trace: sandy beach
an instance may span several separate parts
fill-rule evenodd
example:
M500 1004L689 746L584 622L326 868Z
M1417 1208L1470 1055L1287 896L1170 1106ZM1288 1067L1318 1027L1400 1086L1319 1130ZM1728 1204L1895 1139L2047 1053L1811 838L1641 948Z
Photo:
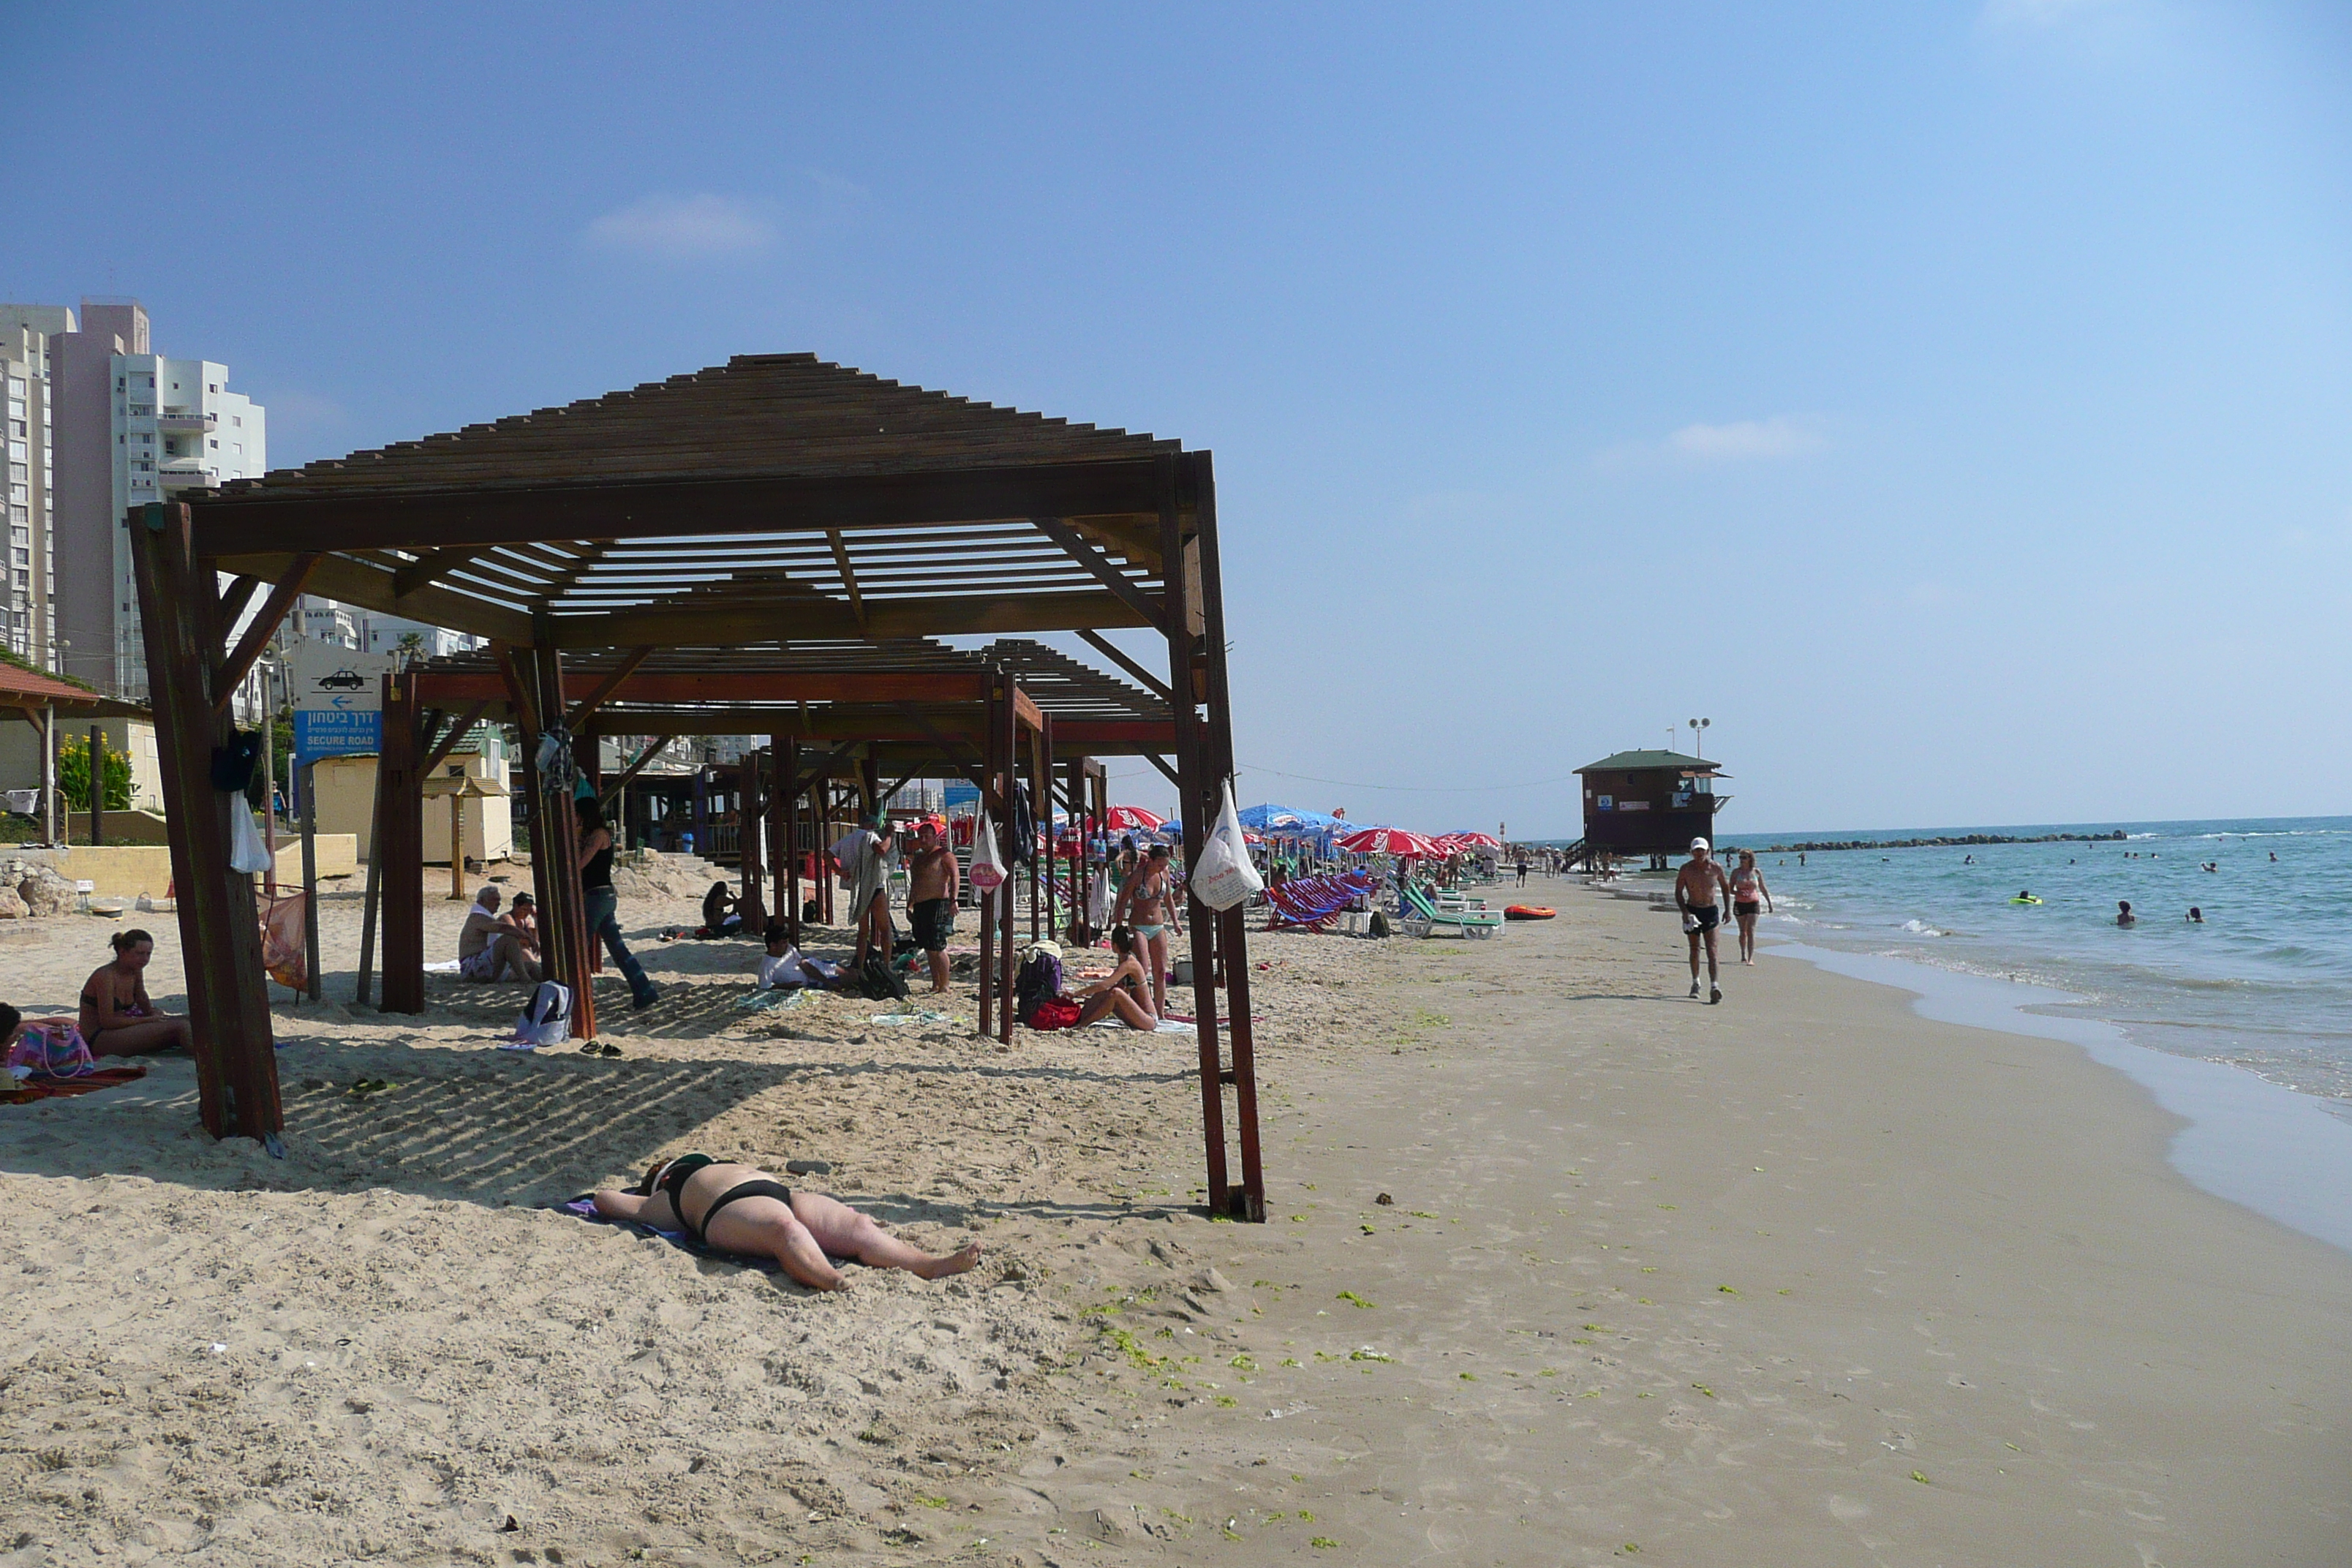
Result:
M2170 1118L2072 1047L1920 1021L1901 994L1780 958L1730 973L1723 1007L1687 1003L1676 931L1643 903L1538 879L1563 917L1485 943L1254 938L1273 1225L1213 1223L1194 1208L1201 1163L1191 1038L1102 1030L981 1041L966 986L928 1020L843 996L760 1013L740 1008L752 945L651 940L694 905L632 900L622 917L667 1001L639 1016L609 974L599 997L619 1059L495 1052L521 994L434 976L419 1019L326 1004L278 1006L289 1158L196 1130L192 1068L168 1060L126 1089L0 1110L0 1188L9 1212L0 1392L0 1563L1173 1562L2315 1564L2345 1560L2352 1258L2197 1191L2164 1163ZM863 1269L831 1297L547 1207L694 1147L832 1167L811 1179L938 1249L978 1237L982 1268L938 1285ZM103 953L104 921L38 921L0 942L8 998L34 1016L62 1007ZM356 896L327 905L328 996L349 997ZM157 996L181 986L174 921L155 915ZM447 952L462 907L432 903L432 951Z

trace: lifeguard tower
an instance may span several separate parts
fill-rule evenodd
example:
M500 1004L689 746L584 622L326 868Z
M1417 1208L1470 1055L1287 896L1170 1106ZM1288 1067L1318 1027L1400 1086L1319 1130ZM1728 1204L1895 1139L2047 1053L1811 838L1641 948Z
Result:
M1595 853L1648 856L1652 869L1664 869L1670 857L1684 853L1693 837L1714 837L1713 816L1731 796L1715 792L1715 781L1727 777L1713 761L1663 750L1622 751L1575 771L1582 784L1584 838L1570 851L1570 864L1580 859L1590 865Z

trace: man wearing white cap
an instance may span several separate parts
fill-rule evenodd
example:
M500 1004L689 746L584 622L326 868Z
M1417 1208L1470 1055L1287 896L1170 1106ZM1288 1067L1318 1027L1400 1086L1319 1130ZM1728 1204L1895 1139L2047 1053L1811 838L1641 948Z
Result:
M1677 875L1675 895L1688 942L1692 999L1699 995L1700 945L1705 944L1710 1005L1720 1002L1722 994L1717 979L1717 931L1731 893L1728 879L1719 865L1713 861L1707 838L1695 837L1689 845L1690 858Z

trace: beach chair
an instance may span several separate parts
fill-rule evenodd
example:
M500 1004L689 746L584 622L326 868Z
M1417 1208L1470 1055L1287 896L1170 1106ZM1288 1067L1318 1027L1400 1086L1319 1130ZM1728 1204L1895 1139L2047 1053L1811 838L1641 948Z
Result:
M1271 912L1266 931L1303 929L1328 931L1340 914L1372 891L1371 879L1360 873L1347 873L1335 876L1295 879L1279 886L1268 886L1265 895Z
M1407 935L1427 938L1441 930L1451 930L1466 939L1489 940L1504 926L1506 916L1499 910L1463 909L1443 910L1417 888L1407 887L1403 895L1406 910L1402 922Z

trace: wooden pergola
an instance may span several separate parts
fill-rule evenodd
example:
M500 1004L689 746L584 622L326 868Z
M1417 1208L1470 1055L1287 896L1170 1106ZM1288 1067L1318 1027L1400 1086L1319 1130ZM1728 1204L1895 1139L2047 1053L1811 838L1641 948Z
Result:
M173 849L207 1129L275 1143L281 1118L251 889L227 871L229 795L210 787L211 755L230 738L227 696L299 593L315 593L494 639L504 654L495 700L523 702L545 727L612 682L591 713L676 651L826 648L824 667L766 672L771 684L711 700L709 673L683 672L697 692L639 688L648 703L774 710L823 700L852 710L865 742L953 752L953 731L883 733L869 722L940 699L946 670L892 670L890 647L908 639L1066 630L1085 637L1167 706L1157 732L1130 742L1176 779L1190 861L1234 764L1212 458L1171 441L1045 418L892 383L803 355L739 357L722 367L132 510L131 529ZM1193 905L1191 922L1211 1207L1259 1220L1264 1213L1243 916ZM979 694L998 776L1009 771L1023 687L1084 683L1043 649ZM415 788L430 746L395 755L395 737L419 732L419 671L391 682L381 789ZM1165 680L1097 636L1116 627L1148 627L1166 646ZM1234 1084L1242 1180L1229 1183L1223 1079ZM539 856L571 864L570 813L554 812ZM267 585L269 598L235 649L222 637ZM381 848L397 887L422 844ZM1217 977L1229 1001L1230 1069L1220 1061ZM795 746L838 740L778 727L735 729L783 737Z

